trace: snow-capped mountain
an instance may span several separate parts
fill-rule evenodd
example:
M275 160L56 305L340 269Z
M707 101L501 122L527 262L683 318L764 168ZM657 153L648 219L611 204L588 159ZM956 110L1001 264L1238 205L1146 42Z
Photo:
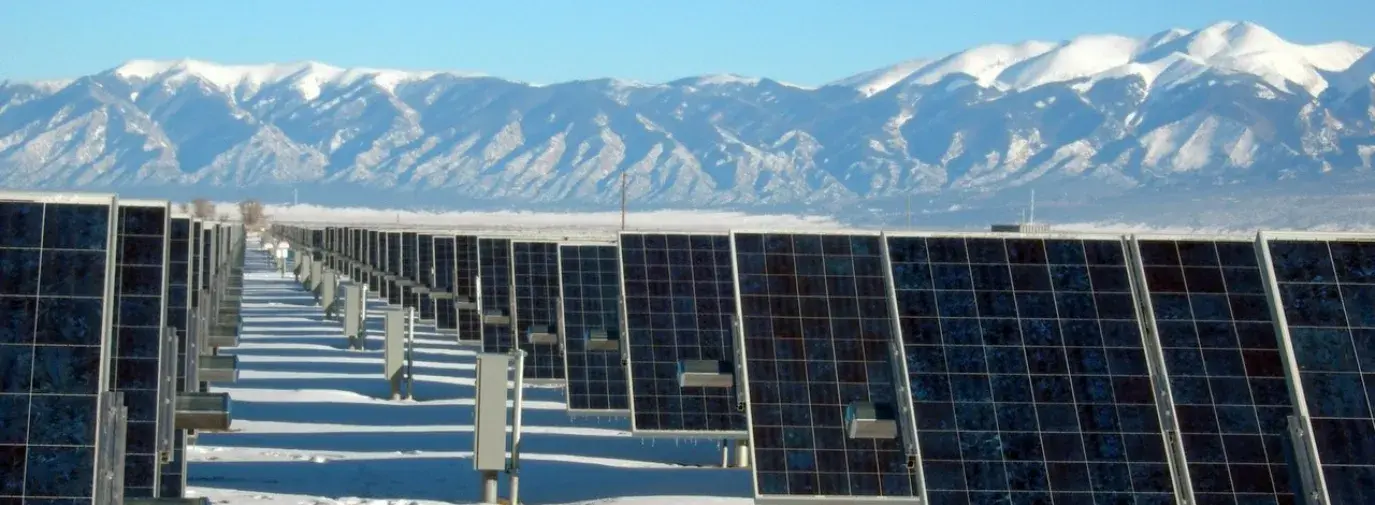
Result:
M986 45L938 58L912 60L811 88L760 78L716 74L653 84L607 79L536 85L473 74L337 68L317 63L232 66L195 61L132 61L100 73L66 81L0 82L0 188L194 188L210 196L324 187L359 204L435 200L453 206L483 206L522 202L550 206L608 205L619 201L622 173L632 203L653 206L785 206L838 209L895 202L917 193L925 203L1037 186L1063 195L1124 193L1139 188L1221 186L1335 179L1366 181L1375 158L1375 52L1347 42L1294 44L1255 24L1226 22L1191 31L1174 29L1143 38L1091 34L1066 41Z

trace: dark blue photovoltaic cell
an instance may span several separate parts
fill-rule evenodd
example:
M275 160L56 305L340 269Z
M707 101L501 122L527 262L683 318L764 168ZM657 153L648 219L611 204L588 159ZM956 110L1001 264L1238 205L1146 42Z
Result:
M479 238L477 242L478 256L478 266L481 288L480 309L482 314L511 316L511 264L510 259L511 239ZM513 344L510 324L482 324L481 326L481 337L483 352L505 353L510 351Z
M1293 411L1253 242L1146 240L1138 241L1146 284L1151 298L1156 330L1163 352L1189 475L1198 505L1294 504L1285 452L1286 417Z
M1375 421L1371 406L1375 401L1375 243L1356 241L1305 241L1271 240L1268 244L1281 302L1312 427L1312 433L1331 505L1362 505L1375 503Z
M527 334L532 326L542 325L550 331L557 331L558 317L557 301L559 295L558 274L558 244L554 242L512 242L513 311L512 318L519 347L527 352L524 362L525 377L530 379L559 380L565 379L563 360L558 344L535 344L530 342Z
M931 505L979 503L1017 503L1166 505L1174 503L1173 487L1121 240L947 237L889 237L887 243L915 411L924 480Z
M734 388L679 388L677 375L680 362L691 360L734 362L732 322L735 301L729 237L724 235L652 234L622 233L620 237L624 300L625 334L628 338L633 430L675 432L722 432L743 433L746 429L745 414L738 409Z
M161 207L121 206L118 210L116 238L115 304L117 308L113 326L117 341L110 369L112 390L122 392L128 410L125 471L125 495L135 497L152 497L156 488L160 471L156 445L158 433L158 392L160 381L161 332L165 314L163 303L167 232L167 208Z
M595 330L605 331L609 339L621 339L619 308L620 280L617 258L618 248L613 245L560 245L559 249L561 298L562 302L562 336L565 348L565 363L567 378L566 392L568 409L575 411L626 411L629 407L626 375L620 350L604 350L588 349L587 342L589 332Z
M106 315L103 303L107 290L110 205L74 204L43 204L0 201L0 222L6 229L0 236L0 502L42 502L50 499L89 500L93 490L98 394L101 387L103 323Z
M852 439L845 434L844 413L847 406L861 401L895 412L898 400L891 349L896 343L883 269L881 239L877 236L763 234L735 234L734 240L749 401L754 470L759 495L911 498L917 495L916 470L906 468L907 456L901 439Z
M478 238L473 236L456 236L455 241L455 274L453 282L456 300L467 300L475 303L479 297L476 286L476 280L479 272L478 261ZM479 312L473 310L458 310L456 314L459 341L482 342L482 331Z

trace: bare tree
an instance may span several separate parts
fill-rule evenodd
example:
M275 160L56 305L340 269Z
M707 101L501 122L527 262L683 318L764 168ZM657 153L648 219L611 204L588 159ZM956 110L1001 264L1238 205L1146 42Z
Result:
M238 205L242 221L246 229L258 229L264 225L266 217L263 204L259 200L253 199L241 201Z
M216 212L215 204L204 198L196 198L191 202L194 217L204 219L209 219L214 217Z
M185 214L191 214L191 205L186 202L182 202L177 205L177 209L180 213Z

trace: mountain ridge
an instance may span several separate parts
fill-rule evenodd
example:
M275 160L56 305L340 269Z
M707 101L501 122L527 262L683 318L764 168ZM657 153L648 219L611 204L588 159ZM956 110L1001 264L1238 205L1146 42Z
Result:
M270 191L306 183L329 185L337 195L360 199L427 198L475 207L522 202L551 206L603 205L618 201L623 173L629 199L640 206L801 207L846 211L857 203L894 202L916 195L925 206L1040 187L1065 198L1120 194L1146 187L1200 185L1224 188L1245 183L1274 184L1338 172L1365 178L1375 159L1374 52L1353 43L1294 44L1253 23L1223 22L1196 30L1171 29L1141 38L1090 34L1064 41L985 45L937 58L911 60L811 87L731 74L692 76L654 84L608 78L535 85L475 73L341 68L313 62L255 65L218 65L196 60L133 60L98 73L69 80L0 83L0 186L66 188L194 187L213 192Z

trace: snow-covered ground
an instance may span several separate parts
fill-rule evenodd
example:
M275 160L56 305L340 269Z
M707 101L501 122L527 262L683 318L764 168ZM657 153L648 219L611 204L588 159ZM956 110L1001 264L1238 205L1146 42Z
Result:
M239 381L212 390L229 392L232 398L233 432L203 435L190 451L190 491L218 503L247 503L269 505L344 504L476 503L479 481L471 460L476 348L458 345L454 339L417 326L415 399L391 402L382 369L379 313L370 310L371 337L366 351L347 351L339 323L323 319L322 311L299 285L272 270L266 255L250 247L245 274L242 345L227 352L239 356ZM643 440L629 437L624 419L571 418L566 414L561 388L527 387L523 420L521 502L533 504L593 504L655 505L752 503L749 471L719 468L722 455L716 441ZM503 474L501 496L507 494ZM372 309L383 305L373 299Z

